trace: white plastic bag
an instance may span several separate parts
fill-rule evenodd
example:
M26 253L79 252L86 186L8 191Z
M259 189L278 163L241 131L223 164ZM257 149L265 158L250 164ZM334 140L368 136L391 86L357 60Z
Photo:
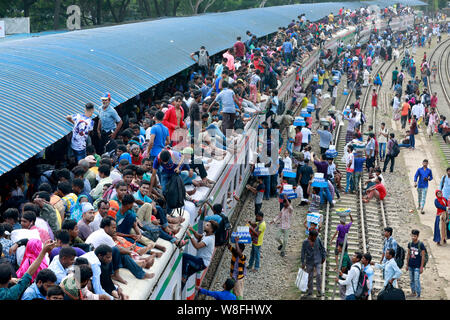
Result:
M308 287L308 273L306 272L301 268L299 268L296 281L296 285L300 291L305 292L307 291Z

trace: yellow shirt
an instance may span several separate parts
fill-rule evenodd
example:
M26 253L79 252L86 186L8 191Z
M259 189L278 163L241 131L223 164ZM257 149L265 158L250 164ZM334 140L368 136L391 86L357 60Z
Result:
M324 77L323 75L318 75L318 85L323 85Z
M261 221L263 222L259 223L259 227L258 231L260 231L260 235L258 236L258 240L257 244L254 245L257 246L261 246L263 243L264 234L266 229L266 223L265 221Z

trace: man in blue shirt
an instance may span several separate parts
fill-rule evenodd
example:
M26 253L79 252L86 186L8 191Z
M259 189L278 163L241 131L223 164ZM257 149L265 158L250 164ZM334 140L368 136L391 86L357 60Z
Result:
M287 66L291 65L292 61L292 56L293 48L292 44L289 40L289 38L286 38L285 41L282 46L282 49L284 53L285 63Z
M100 140L100 147L98 150L101 155L104 151L104 147L111 139L115 139L122 126L123 122L117 112L114 108L110 106L111 97L110 93L105 93L102 97L102 107L99 113L99 120L97 130L98 137Z
M380 264L381 263L385 263L387 259L385 256L386 255L388 250L392 248L395 252L397 249L398 245L396 241L392 236L393 230L391 227L387 227L384 229L384 233L385 239L383 245L383 251Z
M384 288L389 283L393 285L395 287L397 287L397 279L401 278L402 272L397 265L397 264L394 258L395 256L395 250L393 249L389 249L386 253L386 257L387 261L382 264L375 263L375 268L377 268L383 270L384 278Z
M222 291L211 291L201 288L197 286L196 289L197 289L199 294L202 294L213 297L217 300L237 300L235 295L231 292L235 285L235 280L230 278L228 279L227 279L223 285L224 290Z
M418 195L418 204L419 204L418 208L421 212L421 214L425 214L424 209L426 198L428 186L428 181L431 181L433 178L432 174L432 170L428 168L428 160L424 158L423 163L423 167L418 169L415 174L414 179L415 184L414 187L417 187Z
M145 138L149 140L147 148L150 160L153 162L154 160L165 146L170 144L170 137L168 128L162 124L164 118L164 114L162 111L158 111L155 116L156 122L150 129L150 135Z
M38 274L35 281L31 286L27 288L23 294L21 299L24 300L42 299L45 300L46 298L48 288L54 285L56 281L56 276L52 270L48 269L42 269Z
M354 178L354 182L355 190L358 191L359 189L359 181L360 181L363 170L363 167L364 163L366 160L363 156L361 152L356 152L354 158L354 173L353 171Z
M238 105L242 112L242 106L235 94L233 90L229 89L229 85L228 82L222 82L222 90L216 97L209 107L208 112L217 101L221 107L222 117L223 117L222 122L222 133L226 136L226 130L229 129L234 130L234 123L236 115L236 110L235 105Z
M180 176L183 180L183 182L187 181L188 174L191 174L189 165L185 163L184 158L179 152L170 150L163 149L160 153L154 160L153 164L153 168L151 180L151 184L149 194L151 194L153 186L155 185L156 179L157 170L161 167L161 178L160 183L162 187L163 192L165 191L167 183L172 175L180 173ZM185 171L182 170L187 170L189 173Z

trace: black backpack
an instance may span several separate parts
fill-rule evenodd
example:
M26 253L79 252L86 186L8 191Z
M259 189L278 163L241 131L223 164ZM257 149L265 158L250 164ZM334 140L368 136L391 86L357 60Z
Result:
M377 299L378 300L406 300L405 294L404 293L402 289L394 288L392 284L388 283L384 289L378 294Z
M356 289L353 287L355 297L358 300L367 300L368 298L368 294L369 290L368 285L369 280L367 274L362 269L357 266L354 266L358 268L360 272ZM352 285L353 286L353 282Z
M400 152L400 148L397 141L394 141L394 143L392 149L392 155L393 157L397 157L398 156Z
M395 255L395 261L400 269L403 267L405 259L405 252L404 248L398 245L397 248Z
M285 109L285 105L283 101L281 100L279 100L279 102L277 110L277 115L282 115L284 113Z
M222 246L226 244L228 244L231 234L232 230L232 228L231 224L226 216L222 213L220 213L221 218L222 218L218 228L215 234L215 246Z
M184 184L181 178L178 174L172 174L168 182L165 192L162 193L165 198L167 207L173 209L182 208L184 205L184 201L186 196L186 192Z

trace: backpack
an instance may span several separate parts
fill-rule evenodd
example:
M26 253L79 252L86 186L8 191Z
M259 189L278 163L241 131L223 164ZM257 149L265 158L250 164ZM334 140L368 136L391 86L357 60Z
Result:
M186 194L185 186L179 174L172 174L167 184L165 192L163 192L163 196L165 197L167 208L175 209L183 207Z
M208 60L207 51L204 49L200 49L199 52L198 57L199 55L198 61L198 65L201 66L208 66Z
M356 289L353 286L353 282L352 285L354 292L355 298L358 300L367 300L368 298L368 294L369 290L368 285L369 280L367 274L357 266L355 267L358 268L360 272Z
M403 267L405 259L405 252L404 248L398 245L397 248L395 255L395 261L400 269Z
M443 190L444 186L447 176L448 175L444 175L441 180L440 186L440 190Z
M277 112L277 115L282 115L284 113L285 109L285 105L283 101L281 100L279 100Z
M232 228L231 224L226 216L222 213L220 213L221 218L222 218L218 228L215 234L215 247L224 245L228 243L231 235L232 229Z
M406 300L405 295L402 289L396 288L394 288L392 284L388 283L384 289L378 294L377 299L378 300Z
M397 157L398 156L400 152L400 148L399 148L397 140L396 142L395 140L392 148L392 151L391 152L393 157Z

